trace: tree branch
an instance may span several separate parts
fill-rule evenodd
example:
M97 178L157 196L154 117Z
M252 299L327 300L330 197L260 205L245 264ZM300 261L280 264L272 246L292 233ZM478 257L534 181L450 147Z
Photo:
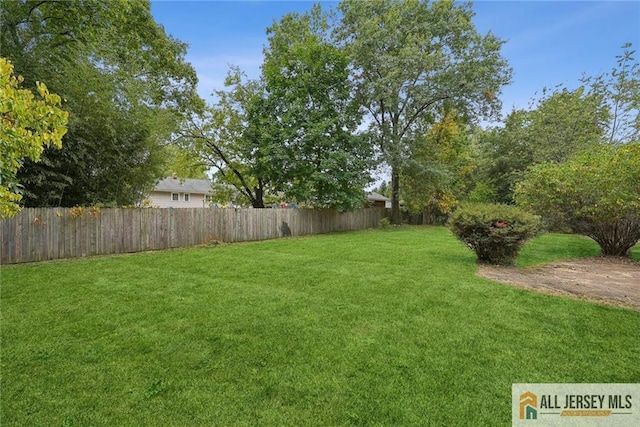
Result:
M50 0L43 0L36 2L28 11L27 15L31 15L35 9L39 8L43 4L51 2Z
M444 95L437 98L421 106L407 121L405 125L399 135L401 139L419 115L432 105L440 101L451 98L449 95Z

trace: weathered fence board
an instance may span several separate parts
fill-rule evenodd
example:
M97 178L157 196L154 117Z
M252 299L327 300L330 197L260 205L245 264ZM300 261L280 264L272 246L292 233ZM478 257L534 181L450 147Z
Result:
M359 211L341 213L331 210L291 209L206 209L198 208L176 209L121 209L83 210L64 208L33 208L21 210L15 217L0 220L0 265L59 259L194 246L214 241L233 242L263 240L284 237L373 228L386 214L385 209L363 209Z

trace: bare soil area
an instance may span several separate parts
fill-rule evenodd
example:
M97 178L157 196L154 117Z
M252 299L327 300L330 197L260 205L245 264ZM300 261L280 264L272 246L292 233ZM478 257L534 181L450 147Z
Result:
M591 301L625 307L640 311L640 262L626 259L611 259L603 257L581 259L552 263L543 266L524 269L519 269L515 267L504 267L481 265L478 271L479 275L496 281L527 288L547 293L570 296Z

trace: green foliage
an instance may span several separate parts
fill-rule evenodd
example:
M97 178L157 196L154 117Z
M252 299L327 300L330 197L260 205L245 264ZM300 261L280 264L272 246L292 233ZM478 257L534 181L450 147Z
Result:
M503 265L513 265L520 249L526 241L537 234L540 220L537 216L525 212L513 206L500 204L468 203L460 206L452 215L449 222L449 227L456 236L476 253L479 262Z
M389 218L387 217L383 217L379 222L379 228L384 229L385 229L389 228L391 224Z
M255 207L264 207L265 198L276 194L287 200L315 206L349 210L362 206L364 199L363 188L370 182L371 150L369 141L355 132L362 116L357 103L353 98L346 53L329 40L326 32L327 22L319 7L314 7L311 12L301 15L289 14L267 29L268 39L261 79L256 81L247 80L239 68L232 68L226 82L229 90L216 92L218 102L192 121L182 133L182 142L217 170L214 185L217 196L240 202L249 202Z
M18 203L22 197L20 193L16 175L24 160L29 159L35 162L39 161L45 147L53 146L59 149L62 145L62 139L67 130L68 113L59 108L61 101L59 96L49 92L45 84L37 82L36 86L39 97L37 99L30 90L20 88L24 77L13 75L13 64L5 58L0 57L0 151L2 155L0 159L0 218L11 216L17 212L19 208Z
M304 15L289 14L267 29L269 44L265 51L265 61L262 68L266 92L269 117L273 117L269 128L270 136L278 146L274 151L277 157L274 168L276 185L286 198L320 207L328 207L343 210L349 210L361 207L364 201L363 189L371 180L368 172L372 155L369 140L355 134L362 115L357 101L352 97L352 84L349 78L349 62L345 51L334 44L327 33L328 21L318 5Z
M28 206L68 206L100 203L123 205L133 204L165 173L167 157L164 148L179 121L187 111L198 106L200 101L195 91L197 80L194 69L184 61L186 45L173 39L153 20L148 0L108 1L90 0L79 2L24 1L1 1L0 49L2 54L14 61L16 71L26 76L25 87L32 88L37 80L44 81L65 100L63 106L70 114L68 128L61 150L45 149L40 163L26 162L17 176L24 188L24 204Z
M385 163L391 168L392 188L392 222L399 223L400 172L410 155L410 145L428 124L444 111L443 104L447 102L459 111L463 117L471 119L499 112L500 108L498 97L501 87L510 81L511 72L500 52L503 42L490 33L483 36L477 32L472 22L473 12L469 3L461 4L448 0L429 3L422 1L371 1L347 0L340 3L341 21L336 30L337 37L345 44L353 70L353 78L358 98L370 117L370 132Z
M402 168L401 177L403 184L401 188L401 194L405 209L411 212L422 212L426 223L433 223L436 217L445 217L452 212L458 202L466 194L465 180L474 167L472 157L472 151L471 140L465 128L465 123L455 110L448 109L443 115L440 120L426 130L424 136L418 137L410 149L411 155Z
M496 192L495 201L513 204L513 191L516 184L524 179L528 167L545 162L564 162L575 154L588 149L599 143L623 144L637 142L640 134L640 116L638 112L640 105L640 65L635 59L631 44L625 44L621 55L617 56L617 64L611 72L592 77L581 78L583 85L574 90L558 87L552 90L543 89L541 98L533 103L529 111L515 110L508 115L502 128L489 129L479 140L481 158L477 180L487 183Z
M586 77L582 79L583 83L590 88L590 92L601 98L611 113L605 124L605 141L609 143L621 144L640 140L640 64L635 58L631 43L625 43L622 47L623 51L621 55L616 56L617 64L610 72L593 77Z
M517 185L515 195L518 204L539 214L549 221L567 224L576 232L592 238L599 244L604 255L628 256L630 250L640 239L640 143L618 146L600 145L561 164L541 164L531 168L526 179Z
M469 192L467 200L474 203L490 203L496 200L496 191L492 187L481 181L476 183L472 190Z
M543 90L543 97L535 108L529 111L517 110L510 113L507 117L503 128L490 129L480 140L482 171L479 179L491 184L498 201L506 203L513 203L513 188L516 183L522 180L528 167L532 165L547 162L561 162L566 160L573 154L587 149L597 143L604 134L604 124L608 116L608 111L601 103L601 98L592 94L586 94L584 88L570 92L565 89L549 93Z
M226 90L215 90L216 104L207 107L197 114L193 115L182 127L178 141L179 146L192 157L197 158L207 167L215 170L213 178L214 197L216 202L225 203L232 201L242 205L249 203L256 208L264 208L264 197L271 187L271 175L272 165L269 161L269 145L272 141L268 136L263 122L264 86L261 81L247 79L245 74L237 67L231 67L225 80Z
M166 155L169 160L165 172L165 176L170 176L175 173L179 178L207 179L207 169L208 169L201 159L192 152L176 144L172 144L165 147Z
M518 143L528 147L530 150L532 163L557 162L562 162L566 160L572 155L593 146L595 141L601 139L604 133L604 124L610 115L608 109L602 102L602 98L595 94L586 92L584 88L580 87L574 91L563 89L546 96L547 91L543 89L543 98L535 109L525 114L524 118L521 138Z

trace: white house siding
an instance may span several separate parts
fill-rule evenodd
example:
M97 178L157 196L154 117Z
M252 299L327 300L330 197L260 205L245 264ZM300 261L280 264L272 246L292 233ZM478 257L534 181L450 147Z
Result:
M199 208L208 207L205 201L205 194L189 193L190 197L188 202L184 202L184 193L179 192L179 200L177 201L171 200L171 192L160 192L154 191L148 197L153 207L166 208Z

